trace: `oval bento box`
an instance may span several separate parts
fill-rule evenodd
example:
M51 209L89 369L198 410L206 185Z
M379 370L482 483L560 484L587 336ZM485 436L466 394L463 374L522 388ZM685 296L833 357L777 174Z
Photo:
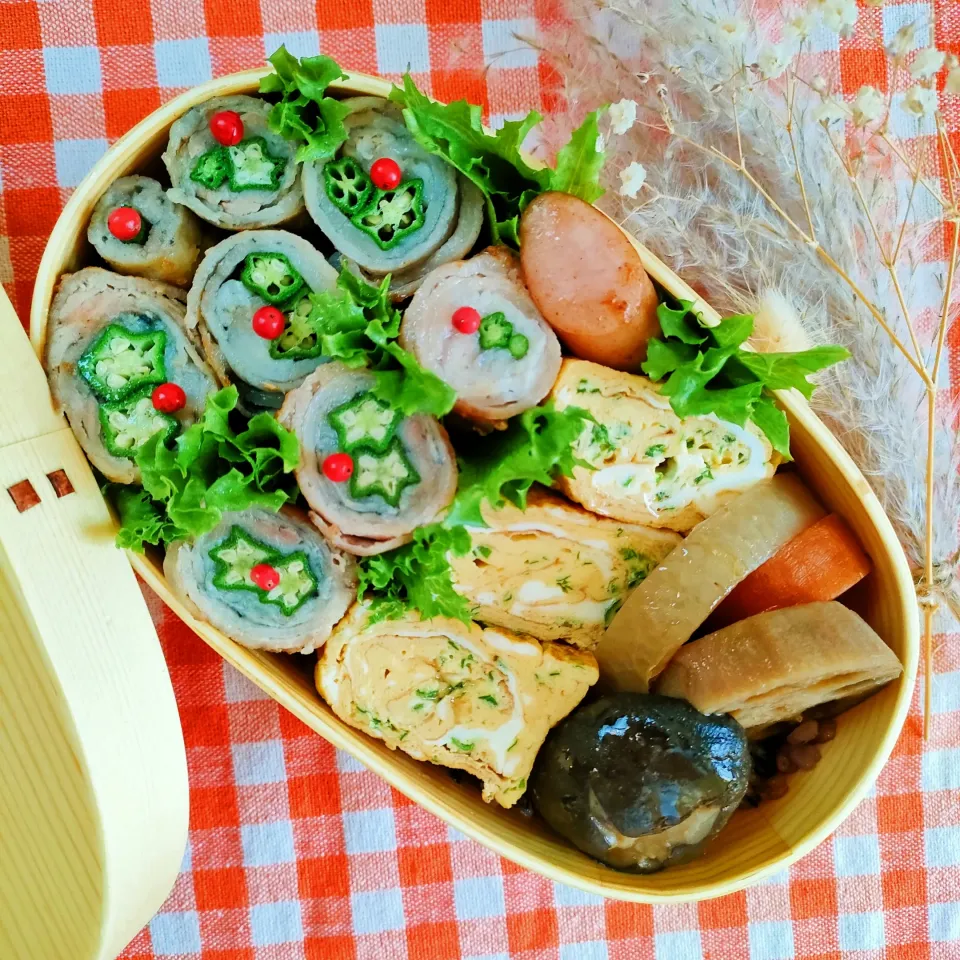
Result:
M129 555L134 568L168 605L221 656L334 746L345 750L414 801L465 834L507 858L552 879L605 897L642 902L673 902L705 899L733 892L783 868L824 840L862 799L892 751L908 710L918 659L918 613L913 583L902 549L875 495L849 456L797 392L778 397L789 418L796 465L810 487L829 509L846 519L873 560L873 572L858 590L856 607L903 662L901 678L843 716L835 738L814 770L794 778L786 798L737 813L699 860L652 875L619 873L581 854L535 819L482 802L479 791L454 783L445 770L415 761L339 721L317 694L306 660L242 648L212 627L193 618L170 591L163 576L159 554ZM96 201L114 179L154 166L166 142L170 124L191 107L211 97L254 92L265 70L258 69L217 79L177 97L139 123L108 151L73 194L55 227L42 258L31 309L31 336L35 349L42 355L47 317L59 275L90 262L92 253L86 238L86 226ZM672 295L696 301L708 319L719 317L685 283L641 245L635 244L649 275ZM387 96L391 85L382 79L355 74L333 86L344 93Z

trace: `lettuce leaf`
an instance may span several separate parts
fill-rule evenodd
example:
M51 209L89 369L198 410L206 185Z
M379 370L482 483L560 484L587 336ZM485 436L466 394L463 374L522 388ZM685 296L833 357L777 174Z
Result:
M359 596L369 595L372 608L372 620L397 619L412 609L418 611L422 620L438 616L454 618L469 624L471 611L468 603L454 588L448 553L464 556L471 548L471 538L463 526L448 527L442 524L434 524L416 529L413 542L387 553L359 559Z
M146 441L135 457L141 473L142 489L112 485L109 491L120 518L117 545L141 551L144 543L158 544L198 536L216 527L224 512L241 510L257 505L275 511L297 496L293 471L299 460L299 445L295 435L283 427L269 413L259 413L236 429L230 420L239 398L235 387L227 387L209 396L201 418L171 442L164 442L158 434Z
M603 192L598 182L605 155L598 148L598 111L591 113L558 154L556 169L531 167L522 156L522 142L543 117L533 110L522 120L506 122L491 134L483 130L481 108L464 100L446 104L433 101L418 89L409 74L404 74L402 88L394 87L389 97L402 106L405 123L419 144L428 151L443 158L477 186L484 195L492 242L518 246L518 220L528 203L541 192L552 190L566 191L593 203Z
M753 316L733 315L713 327L707 326L693 308L693 302L680 300L678 309L662 303L657 312L663 337L649 340L647 358L641 368L652 381L663 381L660 392L669 398L673 410L680 417L712 415L741 426L751 419L760 428L775 450L790 460L789 431L786 417L776 405L771 390L797 388L808 400L816 387L808 378L811 374L848 358L850 353L841 346L826 345L794 353L760 353L741 349L753 331Z
M414 357L396 343L402 316L389 300L389 275L375 288L344 267L341 272L335 289L311 294L312 309L307 321L317 332L323 355L340 361L353 368L366 367L374 371L377 381L372 393L407 415L422 413L440 417L450 412L456 400L456 392L436 375L420 366Z
M329 83L347 77L335 61L323 55L297 59L282 46L268 59L275 71L260 79L260 93L279 93L282 99L271 108L268 120L271 129L287 139L303 142L296 152L296 161L323 160L332 158L348 136L343 120L350 112L350 107L336 99L325 95Z

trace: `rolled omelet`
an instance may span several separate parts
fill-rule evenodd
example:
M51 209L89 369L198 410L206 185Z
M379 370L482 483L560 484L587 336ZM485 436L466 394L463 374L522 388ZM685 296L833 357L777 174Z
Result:
M563 640L588 649L598 644L609 622L634 587L682 540L675 532L598 517L541 488L532 489L524 512L508 502L496 510L485 506L483 514L488 527L470 527L473 549L465 556L449 556L457 590L475 604L475 618L481 622L506 627L542 640Z
M414 612L401 619L369 623L369 606L358 602L334 630L317 665L316 681L319 692L343 721L418 759L469 772L483 781L483 798L509 808L522 796L537 753L550 728L574 709L598 677L596 661L589 653L558 644L545 644L504 631L442 618L423 621Z
M623 521L668 528L684 534L735 496L773 474L779 459L760 430L749 420L743 428L711 415L681 419L673 412L668 398L661 395L653 382L642 376L621 372L586 361L565 358L551 394L558 409L576 405L589 411L598 423L586 427L577 445L577 455L594 466L593 470L577 466L571 478L560 478L558 485L567 496L593 512Z

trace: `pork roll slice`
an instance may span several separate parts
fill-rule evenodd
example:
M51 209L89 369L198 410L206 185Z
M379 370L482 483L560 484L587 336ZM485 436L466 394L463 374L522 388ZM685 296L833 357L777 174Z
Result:
M359 97L343 101L353 109L344 121L349 136L333 160L308 162L303 169L303 189L308 212L341 254L365 270L380 276L409 269L430 257L455 231L459 214L461 188L456 171L441 158L424 150L405 126L400 109L389 101L374 97Z
M561 367L561 350L558 338L540 314L525 289L517 256L505 247L491 247L471 259L447 264L429 273L405 312L400 334L401 345L415 356L419 363L455 387L457 394L456 412L472 420L494 422L510 418L538 404L551 389Z
M437 420L425 414L406 416L374 397L375 374L365 370L353 370L337 361L318 367L300 386L288 394L279 415L280 422L296 433L300 444L300 461L296 472L299 486L311 510L311 518L327 538L354 555L377 554L409 542L413 529L433 521L450 503L455 495L457 476L454 454L446 433Z
M118 272L170 283L184 287L189 285L201 253L202 236L200 222L188 208L169 199L158 181L145 176L129 176L118 179L110 186L95 206L86 235L99 255ZM139 231L132 231L139 223Z
M311 653L323 644L356 597L357 583L354 559L327 544L300 510L286 506L277 514L256 506L240 512L225 513L218 527L191 542L181 541L168 547L163 567L169 586L191 612L247 648L293 653Z
M62 278L51 308L45 362L52 395L64 412L89 460L107 479L123 483L138 482L140 473L133 458L146 440L158 432L171 437L194 422L204 406L207 395L217 387L215 379L185 330L185 293L177 287L141 278L123 276L92 266Z
M541 644L530 638L438 617L423 622L415 611L399 619L370 623L367 606L359 602L335 629L317 665L316 678L320 693L342 720L417 759L468 772L483 781L483 799L511 808L523 794L537 753L551 727L572 711L599 677L596 662L589 653L559 644Z
M236 383L247 401L255 390L261 402L246 405L279 407L284 393L296 386L322 361L321 345L314 330L306 322L311 307L309 293L334 287L338 274L312 245L302 238L280 229L238 232L208 250L196 274L187 301L187 326L197 330L214 371L222 384ZM273 306L284 315L284 327L273 339L263 336L264 330L255 320L259 311Z
M168 144L163 157L172 185L168 193L170 199L188 207L204 220L226 230L255 229L286 223L303 211L304 203L300 180L300 164L295 161L296 144L271 130L267 120L271 105L256 97L238 95L214 98L189 110L171 126ZM239 142L228 146L219 142L211 131L211 118L224 113L239 116Z

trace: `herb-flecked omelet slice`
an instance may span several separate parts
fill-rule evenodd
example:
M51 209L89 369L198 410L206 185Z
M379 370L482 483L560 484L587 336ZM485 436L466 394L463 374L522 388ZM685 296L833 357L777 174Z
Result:
M369 606L359 602L334 630L317 665L316 678L318 690L340 719L414 758L469 772L483 781L483 798L509 808L523 795L537 753L551 727L573 710L599 676L593 655L561 644L541 643L506 631L442 618L421 621L415 611L400 619L369 623Z
M585 429L577 445L577 455L594 466L593 470L577 467L570 478L560 478L558 485L567 496L595 513L628 522L664 527L685 533L732 498L774 474L779 458L761 431L749 420L743 428L711 415L681 419L672 411L668 398L660 394L656 385L644 376L621 372L586 361L565 359L551 395L559 410L571 405L586 408L598 422Z
M625 598L682 539L672 531L598 517L537 486L529 494L525 512L508 502L496 509L485 506L483 515L488 527L470 527L473 548L467 556L449 556L457 590L475 605L474 618L483 623L500 625L542 640L565 640L586 649L594 647Z

